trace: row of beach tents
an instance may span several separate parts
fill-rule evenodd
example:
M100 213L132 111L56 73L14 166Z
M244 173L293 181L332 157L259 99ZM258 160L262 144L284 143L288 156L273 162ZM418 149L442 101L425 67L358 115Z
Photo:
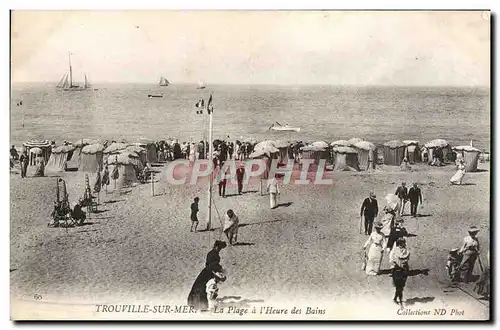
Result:
M329 143L324 141L318 141L310 143L303 143L299 141L268 140L260 142L252 141L253 151L248 157L253 158L262 158L277 159L281 163L286 163L290 158L294 158L294 153L299 149L302 158L313 159L317 166L322 158L327 160L327 164L333 165L333 171L364 171L376 168L377 164L399 166L405 157L410 164L422 162L425 154L430 163L433 158L433 152L439 147L442 151L444 160L454 161L457 156L463 159L468 172L476 171L479 157L482 151L470 145L452 147L446 140L436 139L421 145L417 140L393 140L380 145L357 138L353 138L349 140L340 140ZM53 171L76 170L86 172L96 172L102 170L104 163L121 166L142 169L146 163L158 163L157 142L146 139L140 139L135 143L115 142L109 143L105 140L98 140L82 139L71 143L66 143L61 146L55 147L54 143L49 141L29 141L22 144L30 156L30 165L34 165L36 156L44 158L46 163L46 171Z
M476 171L481 150L475 148L471 145L452 147L445 139L436 139L420 145L419 141L411 140L392 140L380 145L375 144L358 138L353 138L349 140L340 140L329 143L322 140L299 146L303 158L314 159L314 164L319 165L319 160L324 159L333 166L333 171L362 171L375 169L377 164L400 166L405 157L410 164L422 162L425 155L430 164L433 159L433 153L437 148L441 149L444 161L454 161L458 157L464 160L466 171L471 172ZM286 163L286 159L291 157L290 149L294 148L298 142L276 141L267 140L256 144L250 158L276 158L280 162Z

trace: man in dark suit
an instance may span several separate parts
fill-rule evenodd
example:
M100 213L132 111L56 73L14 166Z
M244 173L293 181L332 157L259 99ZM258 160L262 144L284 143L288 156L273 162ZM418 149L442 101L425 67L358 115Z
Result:
M422 203L422 195L421 190L418 186L417 183L413 183L413 187L411 187L408 193L408 197L410 201L411 209L411 214L412 218L417 216L417 211L419 202Z
M404 211L404 207L408 199L408 190L405 182L402 182L401 186L398 187L395 193L395 195L399 197L401 204L400 216L401 215L403 215Z
M243 181L245 172L244 166L241 166L237 168L236 173L238 189L238 194L242 194L243 185Z
M376 195L372 192L371 192L368 198L366 198L363 202L361 209L360 216L364 215L365 221L364 223L365 227L365 235L370 235L372 231L373 223L375 218L378 214L378 204L376 199Z

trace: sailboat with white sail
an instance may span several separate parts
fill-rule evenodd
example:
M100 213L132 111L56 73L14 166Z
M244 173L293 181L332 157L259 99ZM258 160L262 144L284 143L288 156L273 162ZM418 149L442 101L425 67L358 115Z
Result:
M159 82L159 86L169 86L170 82L164 77L162 75Z
M198 89L205 89L206 87L203 81L199 81L198 84L197 90Z
M73 79L73 73L71 61L71 53L69 53L69 72L64 74L60 81L59 82L56 87L63 90L64 91L80 91L89 90L92 88L88 80L88 78L86 74L84 74L84 85L82 86L74 84Z

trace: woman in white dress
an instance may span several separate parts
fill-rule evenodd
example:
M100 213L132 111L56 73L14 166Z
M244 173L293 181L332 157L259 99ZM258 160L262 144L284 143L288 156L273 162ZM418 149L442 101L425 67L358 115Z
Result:
M450 183L456 185L461 185L462 183L463 178L466 172L464 162L463 160L460 160L460 162L458 166L458 170L457 171L450 180Z
M375 230L370 235L368 239L365 243L363 248L367 259L365 271L367 275L378 275L380 271L380 267L382 259L385 242L385 238L381 231L382 225L379 221L374 226Z

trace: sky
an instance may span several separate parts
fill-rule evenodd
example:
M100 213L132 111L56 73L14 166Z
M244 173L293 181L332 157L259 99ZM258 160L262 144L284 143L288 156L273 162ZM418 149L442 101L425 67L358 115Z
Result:
M458 12L318 11L135 11L12 11L11 32L11 68L12 82L58 82L68 69L68 52L72 52L74 80L82 81L85 72L93 83L157 83L163 74L171 83L242 84L289 84L439 86L490 86L490 14L480 11Z

